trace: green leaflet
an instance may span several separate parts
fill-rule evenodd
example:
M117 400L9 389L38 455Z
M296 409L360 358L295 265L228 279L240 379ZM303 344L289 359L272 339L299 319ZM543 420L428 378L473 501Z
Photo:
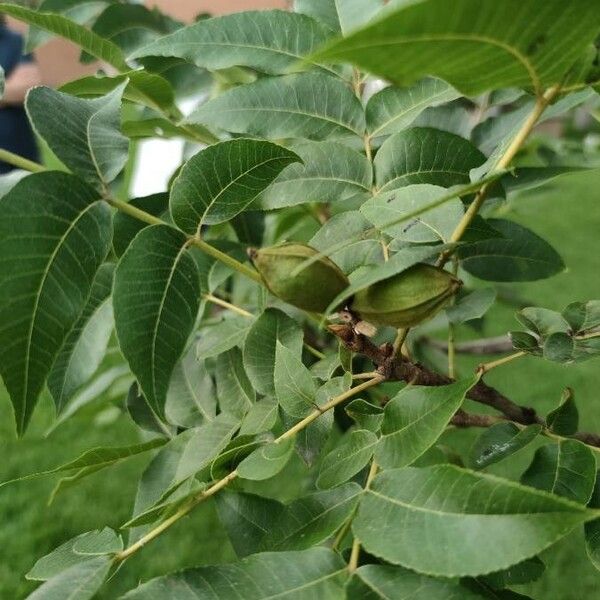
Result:
M78 554L86 556L99 556L117 553L123 549L123 541L120 536L115 533L112 529L106 527L101 530L94 531L84 536L78 538L73 545L73 551Z
M200 284L197 266L187 250L187 239L184 234L166 225L154 225L141 231L125 252L116 270L113 297L116 330L121 349L139 383L149 404L158 416L162 416L169 383L176 364L183 352L194 325L199 307Z
M252 209L272 209L312 202L332 202L346 200L358 194L370 193L373 177L371 163L362 155L345 145L335 142L314 142L307 140L290 144L290 148L301 158L302 162L293 164L284 169L267 189L253 202Z
M277 10L268 11L247 11L200 21L161 38L133 52L130 57L135 58L150 56L166 56L179 57L211 70L218 70L236 66L246 66L269 74L280 74L288 72L298 60L312 52L326 41L328 34L327 30L311 19L303 15Z
M266 600L270 598L301 600L344 600L345 596L343 585L346 578L346 566L340 556L327 548L313 548L305 551L294 552L260 553L247 558L233 565L225 565L195 568L152 580L127 594L123 600L163 600L167 594L174 598L181 594L191 593L200 598L210 595L216 600L229 600L239 594L239 590L243 588L244 600Z
M420 469L410 468L385 471L376 477L361 503L352 529L368 552L387 561L422 573L446 577L476 576L503 569L535 555L555 542L577 526L595 515L580 505L491 475L476 473L448 465Z
M461 95L444 81L433 78L424 78L408 88L387 87L372 96L366 104L366 116L369 133L373 137L397 133L411 125L420 114L429 107L436 106L457 98Z
M294 10L299 13L307 14L336 32L340 31L345 35L350 31L359 27L374 18L384 5L384 0L294 0Z
M347 598L359 598L363 600L418 600L482 600L485 596L473 592L459 583L420 575L398 566L372 564L360 567L353 575L347 586Z
M336 214L323 225L310 240L310 245L330 258L347 275L362 266L383 262L380 242L376 239L370 238L369 233L372 229L368 220L357 210L353 210Z
M123 99L157 110L172 110L174 101L174 92L169 82L159 75L144 71L127 71L119 75L111 76L88 76L66 83L60 87L60 91L73 96L93 98L106 95L122 84L124 84Z
M55 361L49 376L47 384L59 412L80 387L87 382L98 368L105 354L113 326L112 304L110 299L115 265L108 263L100 267L93 282L89 299L79 319L69 334Z
M91 555L102 555L120 551L123 547L122 541L112 529L104 528L105 529L87 532L74 537L56 548L48 554L38 559L31 570L27 573L26 578L30 580L45 581L52 579L76 564L88 561Z
M470 182L469 172L482 164L485 160L485 155L469 141L455 134L436 129L421 127L414 127L391 136L383 143L374 160L377 185L381 192L413 184L431 184L446 188L456 185L466 184Z
M408 466L434 444L445 429L452 417L461 406L467 392L477 381L473 379L469 379L439 387L407 386L396 395L385 407L381 438L375 452L376 462L384 468L391 468Z
M259 550L263 539L274 521L276 521L284 509L284 505L275 500L250 494L226 491L215 496L215 501L219 517L228 534L229 539L238 557L242 558L255 553Z
M203 327L199 331L199 340L196 346L196 359L201 360L219 355L239 345L243 344L255 321L244 316L235 316L222 319L220 323Z
M335 533L353 511L357 504L363 489L357 483L348 483L330 490L313 493L298 499L285 506L276 518L272 519L262 543L264 549L281 551L290 550L304 550L323 542Z
M90 600L104 583L112 565L112 557L104 556L99 556L73 565L45 582L27 597L31 600L63 600L67 598L71 600Z
M191 346L177 364L173 372L168 389L165 407L165 415L168 422L183 428L198 426L213 419L216 414L217 400L213 382L203 362L197 359L195 347Z
M515 0L482 3L477 0L460 0L450 3L445 0L426 0L419 2L401 3L399 9L345 38L333 42L308 58L313 61L349 62L401 85L406 85L425 75L433 75L445 80L466 95L476 95L487 90L510 87L532 88L538 92L558 82L583 53L595 37L600 24L600 17L592 4L584 0L569 2L568 7L559 0L533 0L525 3Z
M140 231L149 225L123 212L117 212L113 218L113 225L114 229L113 238L113 248L118 257L122 256L139 231ZM128 204L141 209L150 214L157 217L163 217L168 210L168 196L165 192L142 197L131 199Z
M15 185L0 201L3 217L0 223L0 335L0 371L13 402L18 432L23 433L54 361L68 334L77 321L88 299L94 278L109 249L111 241L110 212L107 205L100 201L97 192L74 176L57 172L48 172L28 176Z
M563 317L567 320L575 332L583 332L595 329L596 327L600 326L600 300L590 300L586 302L578 302L572 303L565 308L562 313Z
M547 426L555 433L559 435L566 436L574 435L577 432L579 423L579 412L575 400L573 392L570 388L566 388L563 392L559 406L547 414L546 420Z
M484 240L462 246L458 253L461 260L461 265L471 274L486 281L509 282L515 282L534 281L547 278L564 270L565 266L561 257L550 244L525 227L504 219L490 219L488 223L504 237Z
M211 421L201 426L184 431L164 445L148 465L141 478L134 507L134 516L140 515L164 500L180 485L188 479L207 468L211 463L226 446L239 426L239 420L227 414L221 414Z
M228 132L249 134L270 139L279 139L288 137L321 140L328 138L346 138L350 136L363 136L365 129L365 118L361 103L345 83L331 76L315 72L311 72L259 79L253 83L234 88L200 106L185 121L194 124L198 123L220 128ZM273 115L279 116L274 120Z
M348 431L332 450L322 460L317 485L320 489L331 488L347 481L362 470L372 458L378 438L373 432L362 429L353 429Z
M384 409L363 399L354 399L345 406L345 411L349 417L353 420L359 428L368 430L377 433L379 430L383 421L383 417Z
M360 209L361 213L376 227L396 240L418 243L448 241L464 214L463 204L459 198L455 198L430 210L425 209L438 199L444 197L447 193L446 189L437 185L423 184L417 184L378 194L364 203ZM402 219L417 211L422 211L418 218L406 221ZM392 226L387 226L388 223L398 223Z
M481 469L500 461L525 447L534 440L541 431L541 425L534 424L522 429L511 423L497 423L482 432L475 441L469 452L469 465L474 469Z
M170 211L174 222L182 229L191 234L196 234L202 225L226 222L247 208L264 189L268 187L286 166L300 160L296 154L285 148L266 141L246 139L235 139L212 145L199 152L185 164L173 185L170 197Z
M250 480L259 481L273 477L283 469L291 457L294 450L294 437L289 437L278 443L272 442L262 446L253 451L249 456L242 461L236 470L241 478Z
M58 14L46 13L7 3L0 3L0 13L4 13L32 25L70 40L98 59L106 62L120 71L130 70L121 51L114 43L104 39L82 26Z
M240 348L234 347L217 358L216 372L215 372L217 392L221 411L242 417L252 408L256 399L256 393L252 386L244 369L242 354Z
M276 309L269 308L255 321L247 335L243 350L244 365L248 376L255 389L262 394L275 394L274 380L275 362L277 341L299 356L303 342L303 334L298 324L284 313Z
M141 5L130 4L112 3L102 13L92 26L92 30L101 37L115 43L126 54L130 54L139 48L166 34L180 27L181 23L174 20L157 10L151 10Z
M482 318L494 304L496 300L497 294L495 288L484 288L475 290L468 294L459 298L454 304L445 309L447 315L450 322L455 324L459 324L473 320Z
M110 0L42 0L36 5L39 12L44 12L58 14L80 25L88 27L99 15L106 7ZM53 32L31 25L27 33L24 50L29 53L35 50L54 37ZM27 6L32 6L31 4L21 3Z
M126 446L114 447L101 447L93 448L84 452L75 459L51 469L21 477L1 483L0 487L15 482L31 479L36 477L69 471L74 472L69 476L73 480L82 478L101 469L112 466L126 459L159 447L165 443L164 439L156 438L148 442Z
M586 550L590 560L597 570L600 570L600 518L587 522L584 527ZM592 509L600 509L600 480L599 473L597 473L593 492L588 505Z
M308 368L302 363L301 354L295 353L276 340L276 346L274 372L274 385L276 397L279 404L286 413L294 417L303 418L315 408L316 404L315 398L317 386Z
M593 451L582 443L576 440L565 440L555 444L551 444L538 448L530 465L521 478L521 483L567 498L583 505L587 504L593 491L596 474L596 461Z
M249 410L242 421L240 429L240 435L256 435L271 430L277 421L278 413L278 404L276 399L268 396L257 401Z
M61 161L73 172L95 186L99 183L103 186L113 181L122 170L128 158L129 140L120 133L120 118L121 102L125 84L121 84L106 96L94 99L81 99L44 87L33 88L27 97L26 106L29 117L35 129Z
M353 482L331 490L308 494L285 505L270 499L248 494L227 492L217 496L217 505L220 518L227 530L231 541L239 558L260 551L275 551L303 550L320 544L332 536L354 509L358 502L363 488Z

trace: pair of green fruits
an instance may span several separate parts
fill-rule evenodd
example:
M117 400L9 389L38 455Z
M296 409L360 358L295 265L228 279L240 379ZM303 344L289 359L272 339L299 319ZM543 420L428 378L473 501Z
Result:
M461 281L443 269L422 262L404 271L359 291L354 295L348 305L349 310L362 320L381 326L385 325L401 328L412 327L433 316L444 307L461 285ZM251 257L267 288L276 296L288 303L309 312L323 313L340 293L349 286L349 280L334 262L310 246L295 243L281 245L252 251Z

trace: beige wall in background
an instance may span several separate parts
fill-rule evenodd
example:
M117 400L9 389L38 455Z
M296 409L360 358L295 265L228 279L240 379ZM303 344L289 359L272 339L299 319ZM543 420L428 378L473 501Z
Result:
M202 12L208 12L212 14L223 14L245 10L275 8L284 8L291 3L286 0L151 0L146 2L146 6L159 6L163 11L172 15L177 18L188 21L193 19L194 16Z
M42 73L43 82L47 85L56 86L86 74L93 73L97 67L90 65L86 66L79 64L79 49L64 40L55 39L38 49L35 54ZM149 0L145 2L149 6L157 6L166 13L182 20L189 21L193 19L196 14L203 12L209 12L213 14L223 14L245 10L275 8L285 8L291 3L286 0ZM20 23L10 20L11 27L24 32L26 28Z

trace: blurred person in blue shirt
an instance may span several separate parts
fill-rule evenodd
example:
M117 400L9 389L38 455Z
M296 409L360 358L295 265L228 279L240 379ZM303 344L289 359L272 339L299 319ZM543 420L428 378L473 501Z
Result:
M23 37L18 33L9 29L3 16L0 15L0 65L4 71L5 83L4 93L0 100L0 147L33 161L38 161L38 151L34 134L27 118L24 106L24 102L27 91L32 87L40 84L40 75L32 56L23 54ZM10 172L14 167L0 160L0 174Z

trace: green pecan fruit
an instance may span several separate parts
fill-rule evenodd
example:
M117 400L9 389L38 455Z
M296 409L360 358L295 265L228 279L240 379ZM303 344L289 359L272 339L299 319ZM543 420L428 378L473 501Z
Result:
M313 248L299 243L289 243L251 251L250 255L267 288L277 297L292 305L307 311L320 313L324 312L337 295L349 285L348 279L336 264ZM307 263L310 258L315 260Z
M421 263L385 280L376 283L355 294L350 309L364 320L377 325L388 325L397 328L412 327L433 316L446 305L463 283L444 269L427 264Z

